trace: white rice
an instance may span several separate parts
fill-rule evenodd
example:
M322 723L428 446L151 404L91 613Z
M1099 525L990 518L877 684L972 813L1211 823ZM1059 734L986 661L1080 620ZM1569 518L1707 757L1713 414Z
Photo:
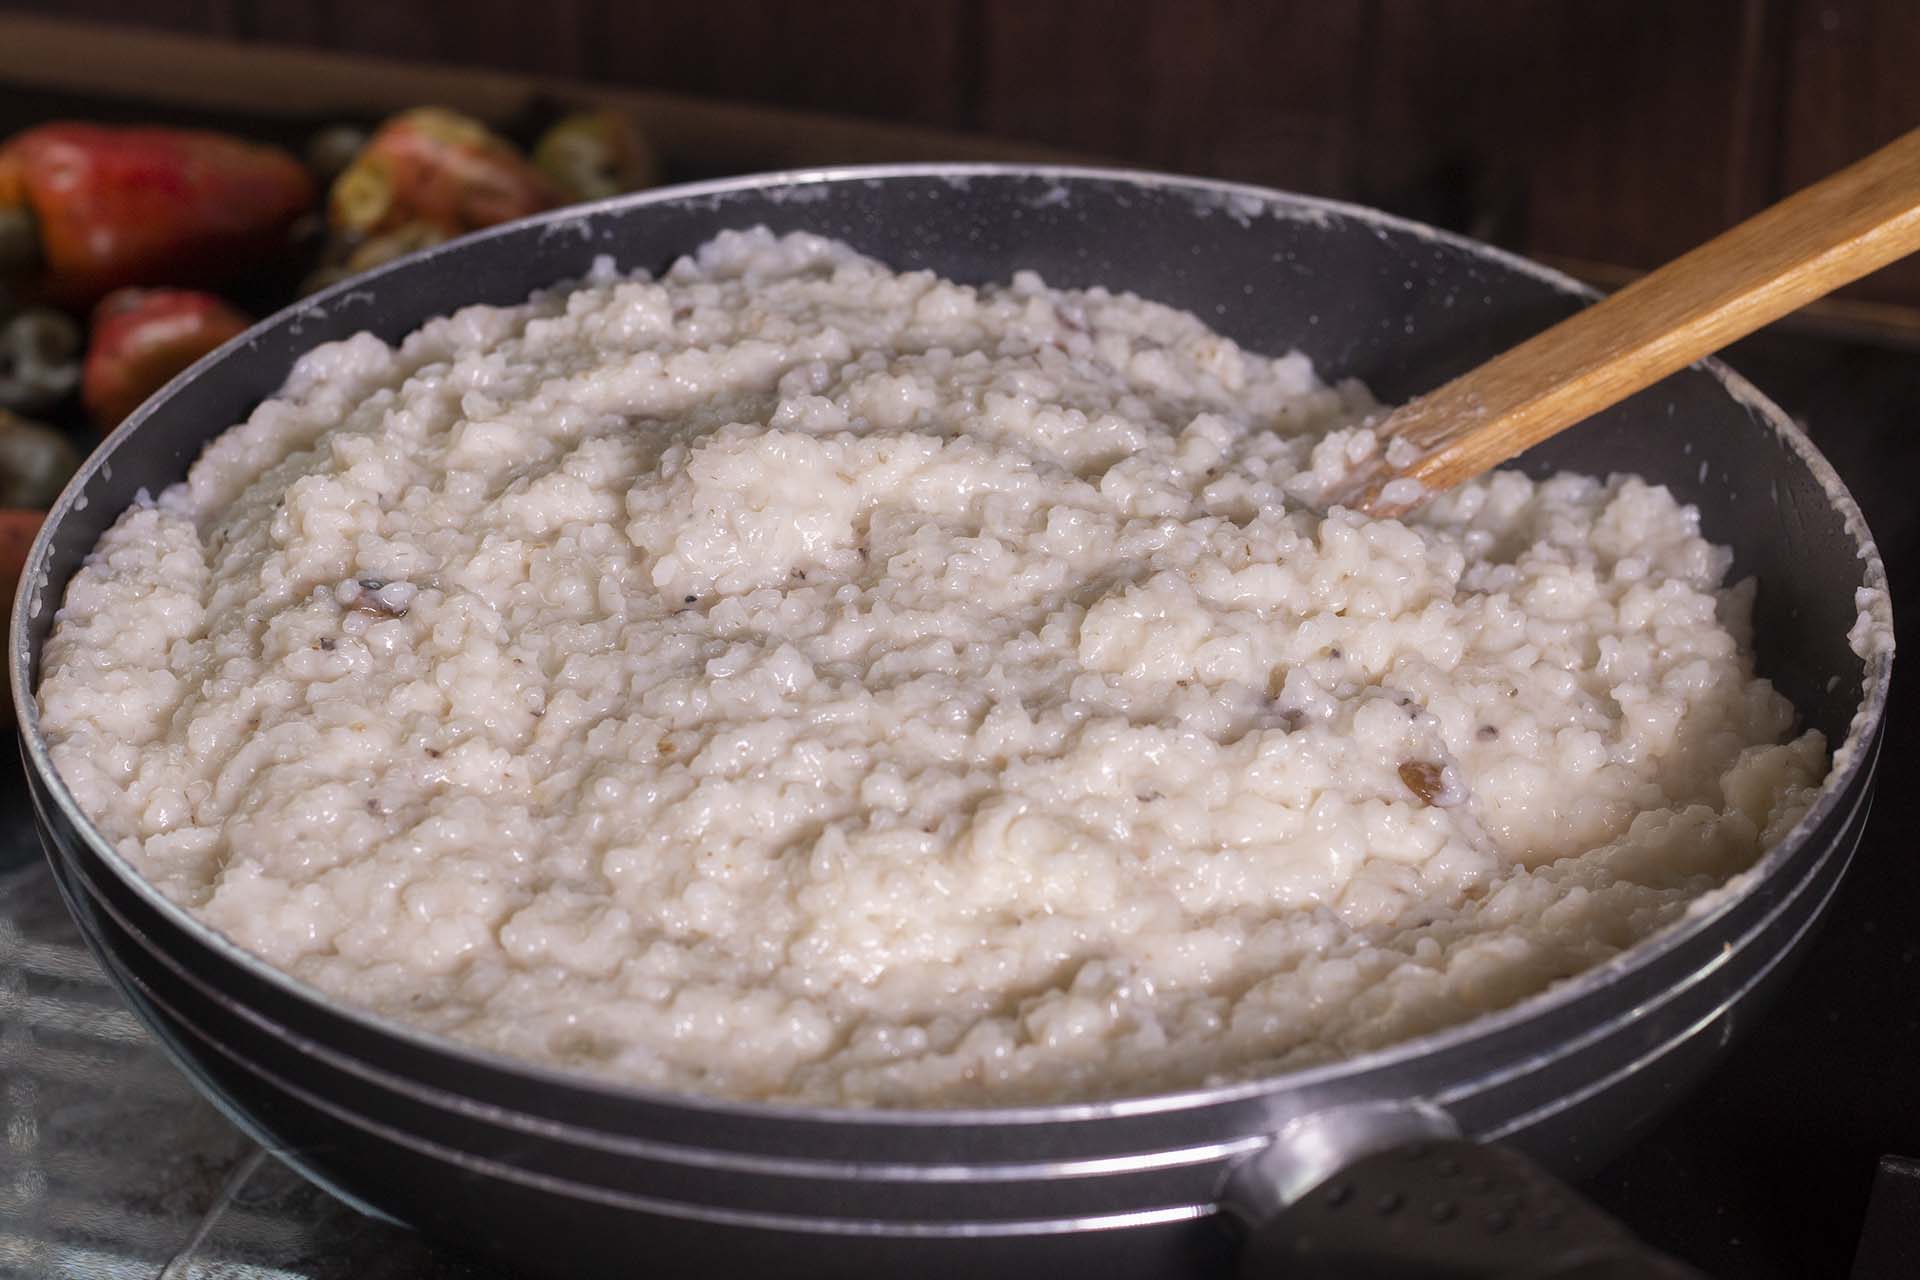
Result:
M60 775L103 832L158 888L264 959L343 1001L501 1052L670 1089L837 1104L923 1106L1081 1099L1189 1086L1332 1059L1503 1007L1642 939L1751 862L1804 811L1827 767L1825 743L1750 666L1749 586L1723 587L1728 559L1665 490L1630 477L1496 475L1443 496L1407 522L1314 514L1297 503L1374 449L1363 387L1322 385L1304 357L1251 355L1188 315L1123 294L1051 291L1030 274L986 290L886 269L826 239L724 234L656 282L600 269L580 286L433 321L394 348L366 334L306 355L281 394L212 444L182 484L124 514L72 583L47 650L40 708Z

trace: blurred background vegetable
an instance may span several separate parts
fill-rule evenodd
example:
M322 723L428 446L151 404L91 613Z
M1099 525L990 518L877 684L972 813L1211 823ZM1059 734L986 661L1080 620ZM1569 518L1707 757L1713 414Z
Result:
M10 605L17 591L28 552L44 518L44 510L24 508L0 508L0 600ZM0 699L0 728L11 727L15 722L15 711L11 698ZM5 440L5 426L0 425L0 442ZM0 415L0 424L4 423L4 415Z
M601 198L652 184L660 178L659 157L626 112L545 107L511 122L511 138L460 112L423 105L378 123L345 119L313 130L295 152L208 130L66 121L34 125L0 142L0 538L9 508L49 505L99 431L110 430L176 374L248 326L248 315L462 234L571 201Z
M659 163L654 151L628 115L610 109L570 114L545 132L534 147L533 161L569 202L601 199L650 186L659 180Z
M420 107L387 120L332 185L327 218L331 231L347 237L367 237L417 223L456 235L541 211L562 202L553 184L511 144L472 118L442 108Z
M54 500L81 462L81 454L62 432L0 409L0 508L46 508Z
M313 134L308 140L302 155L310 171L319 183L329 186L354 160L369 140L369 132L355 125L341 124L326 127Z
M95 310L82 384L82 397L92 421L103 430L112 428L175 375L250 325L250 319L213 295L185 290L157 289L125 289L106 296Z
M439 227L424 223L413 222L369 238L337 237L330 238L326 259L321 266L303 282L301 293L311 293L405 255L446 241L451 235Z
M63 313L45 308L28 308L0 325L0 409L29 414L45 413L58 407L77 388L80 376L82 339L78 324Z
M0 276L31 297L78 310L127 285L220 285L286 258L291 227L312 205L315 184L299 161L285 151L205 131L57 123L29 129L0 146Z

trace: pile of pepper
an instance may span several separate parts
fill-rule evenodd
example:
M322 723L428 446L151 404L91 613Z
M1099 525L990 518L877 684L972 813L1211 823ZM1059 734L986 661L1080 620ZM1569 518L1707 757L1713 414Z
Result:
M251 318L220 295L233 290L251 298L291 295L303 269L312 268L298 288L307 291L467 232L560 205L649 186L658 176L651 150L626 116L606 111L567 116L543 132L528 153L477 121L450 110L425 106L391 117L370 132L339 125L316 133L302 159L281 148L200 130L63 122L38 125L0 143L0 588L9 600L32 532L98 433L110 430L174 376L248 326Z

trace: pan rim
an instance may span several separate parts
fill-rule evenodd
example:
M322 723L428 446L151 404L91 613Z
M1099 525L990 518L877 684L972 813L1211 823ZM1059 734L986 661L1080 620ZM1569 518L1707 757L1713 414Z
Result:
M910 179L963 183L974 178L1131 186L1177 196L1242 216L1337 218L1453 247L1588 301L1601 295L1558 270L1462 235L1352 203L1245 184L1117 167L932 162L795 169L665 187L534 215L409 255L276 311L186 369L101 441L50 508L30 549L9 619L9 683L18 719L23 761L78 841L148 906L196 943L304 1005L459 1064L616 1102L786 1123L890 1127L1017 1126L1074 1123L1203 1109L1325 1087L1460 1048L1562 1010L1655 963L1713 927L1804 849L1873 766L1876 753L1866 748L1882 728L1890 690L1893 649L1889 642L1865 658L1860 704L1813 805L1753 866L1691 902L1680 917L1616 955L1498 1010L1356 1055L1221 1084L1085 1101L966 1107L865 1107L732 1098L629 1084L477 1048L337 1000L243 949L160 892L87 819L54 768L27 677L34 655L29 633L52 554L53 532L79 505L89 482L165 402L189 382L255 344L264 332L351 302L382 278L426 260L463 254L496 238L570 231L591 219L658 204L679 204L773 190ZM1732 399L1771 429L1809 470L1853 537L1862 566L1861 585L1891 608L1885 567L1863 514L1835 470L1802 429L1745 378L1711 357L1695 366L1712 375Z

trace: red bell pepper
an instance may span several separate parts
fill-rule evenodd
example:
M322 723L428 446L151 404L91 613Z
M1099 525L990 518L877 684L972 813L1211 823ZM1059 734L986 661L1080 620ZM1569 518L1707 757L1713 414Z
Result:
M0 508L0 607L10 610L21 580L29 550L45 516L44 510ZM12 698L0 698L0 728L11 728L16 721Z
M164 128L127 128L58 122L29 129L0 145L0 277L20 285L23 292L70 308L85 308L115 288L139 284L213 285L240 278L286 252L290 228L315 199L312 180L297 158L282 150L210 132Z
M414 223L432 227L452 236L535 213L561 203L559 195L547 178L511 144L473 119L442 108L424 107L405 112L386 121L331 187L327 220L335 233L349 237L369 237Z
M190 291L127 289L108 295L95 310L82 381L82 399L91 417L103 430L113 427L179 372L249 326L248 318L212 295Z

